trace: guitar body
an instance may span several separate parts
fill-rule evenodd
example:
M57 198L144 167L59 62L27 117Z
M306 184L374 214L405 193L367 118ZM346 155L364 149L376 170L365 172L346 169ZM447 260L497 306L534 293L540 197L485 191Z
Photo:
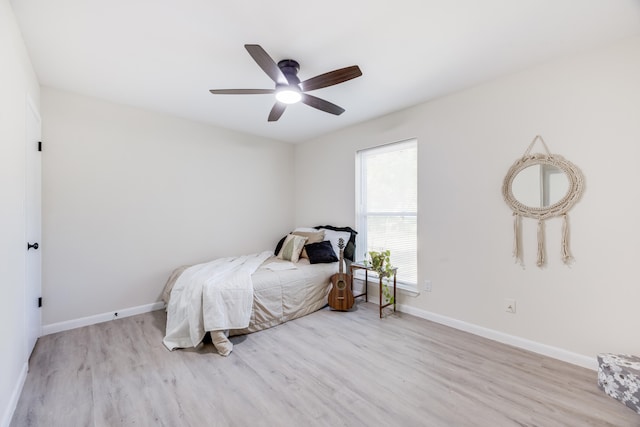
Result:
M350 288L350 276L346 274L341 275L338 272L331 277L332 288L329 293L328 300L328 304L333 310L344 311L351 309L354 303L354 299L353 294Z
M350 286L351 280L351 276L343 272L343 250L344 244L342 239L339 240L340 256L339 264L340 263L339 273L332 275L330 279L332 286L328 296L328 304L333 310L344 311L351 309L354 304L354 297Z

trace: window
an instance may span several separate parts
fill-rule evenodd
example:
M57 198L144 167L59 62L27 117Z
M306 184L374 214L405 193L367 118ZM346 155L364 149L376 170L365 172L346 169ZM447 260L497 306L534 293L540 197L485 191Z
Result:
M391 264L398 268L398 282L406 285L413 290L417 289L417 139L410 140L359 151L357 155L356 180L356 201L358 238L356 260L362 260L369 251L391 250Z

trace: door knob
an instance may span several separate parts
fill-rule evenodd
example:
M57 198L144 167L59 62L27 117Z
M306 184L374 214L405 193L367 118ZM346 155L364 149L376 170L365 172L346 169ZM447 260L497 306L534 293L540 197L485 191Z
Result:
M33 249L37 250L39 248L39 244L37 242L32 244L30 243L28 243L28 250L33 248Z

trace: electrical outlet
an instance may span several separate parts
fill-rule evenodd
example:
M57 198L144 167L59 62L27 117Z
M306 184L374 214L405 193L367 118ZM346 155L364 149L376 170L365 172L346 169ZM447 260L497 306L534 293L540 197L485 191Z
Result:
M423 284L423 290L426 292L431 292L432 290L432 282L429 280L425 280Z
M506 298L504 300L504 310L508 313L515 314L516 312L516 299Z

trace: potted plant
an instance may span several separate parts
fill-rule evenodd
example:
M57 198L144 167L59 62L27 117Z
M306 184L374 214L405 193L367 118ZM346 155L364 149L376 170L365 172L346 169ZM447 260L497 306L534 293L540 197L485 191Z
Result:
M383 286L382 285L383 295L386 301L393 304L394 302L394 298L389 289L389 282L390 278L393 274L394 267L390 264L390 250L383 250L379 251L369 251L369 255L371 259L371 269L377 273L382 280ZM367 261L365 261L365 265L367 265Z

